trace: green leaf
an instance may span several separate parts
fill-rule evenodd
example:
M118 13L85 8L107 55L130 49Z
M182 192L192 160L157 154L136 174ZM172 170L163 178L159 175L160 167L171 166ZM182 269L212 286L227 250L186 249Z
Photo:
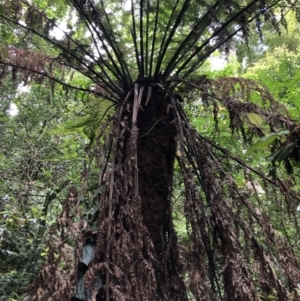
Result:
M289 130L285 130L277 133L276 134L280 136L287 135L291 132Z
M39 210L37 208L33 207L31 207L31 210L33 217L37 217L41 214L39 214Z
M259 127L261 127L263 120L260 115L259 115L255 113L247 113L247 116L250 122L255 125Z
M58 265L59 268L63 269L65 267L66 263L64 262L60 262Z
M276 133L272 133L261 138L255 143L251 146L247 153L248 154L254 153L253 152L253 151L258 150L270 150L269 146L278 138L279 138L284 135L289 134L289 131L287 130Z
M271 144L280 136L277 134L270 134L272 135L268 135L261 138L255 143L253 144L247 152L247 154L250 154L254 152L252 151L259 150L269 150L270 143Z
M293 159L292 158L291 162L293 166L300 168L300 162Z
M287 159L292 153L294 149L295 145L293 142L290 143L284 146L279 149L274 153L270 156L268 158L269 160L274 161L281 161Z

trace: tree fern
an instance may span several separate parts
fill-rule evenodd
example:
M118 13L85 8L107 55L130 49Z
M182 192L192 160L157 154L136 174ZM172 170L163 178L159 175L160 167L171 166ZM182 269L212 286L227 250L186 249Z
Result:
M110 120L111 134L106 137L98 185L105 188L97 196L100 207L94 217L98 231L76 225L70 216L65 223L60 216L60 226L72 235L77 244L76 261L63 271L59 269L52 252L35 282L30 296L31 300L85 300L190 300L259 300L263 298L276 298L280 300L298 300L299 266L288 236L277 235L267 217L255 208L259 198L253 200L247 192L240 192L236 181L223 166L237 164L243 171L245 181L253 183L248 173L254 173L263 184L266 192L286 201L286 205L295 207L299 199L274 172L270 178L193 128L174 91L175 86L188 101L190 89L197 89L203 103L212 112L217 127L218 108L221 103L228 112L232 133L239 132L245 143L255 135L262 136L260 127L253 127L246 131L244 124L248 114L254 113L264 117L270 129L295 129L296 125L285 113L268 92L252 81L231 78L212 81L203 76L191 79L193 74L215 50L223 46L239 32L246 41L250 33L249 23L256 21L257 29L261 34L261 19L270 23L276 31L280 31L275 12L280 9L282 15L291 8L299 12L299 3L287 1L216 1L182 0L80 1L54 2L46 12L41 9L42 1L5 1L0 7L1 26L10 25L14 34L22 37L26 34L41 39L54 47L51 57L38 53L38 45L28 43L26 51L6 46L0 61L4 68L19 68L16 81L29 71L32 80L38 81L33 74L48 78L68 88L96 94L116 105L115 115ZM179 245L172 219L172 197L175 160L179 166L185 187L184 210L190 240L187 249ZM62 39L54 39L50 30L61 25L65 17L56 11L61 5L71 17ZM74 85L70 76L65 76L60 70L77 72L90 79L90 87ZM82 121L76 121L74 126L97 126L102 119L97 112ZM95 256L87 263L80 254L92 242ZM252 104L249 90L257 92L260 104ZM76 292L76 282L84 285L83 295ZM80 197L74 201L75 212L79 213ZM32 54L36 60L30 64L23 58Z

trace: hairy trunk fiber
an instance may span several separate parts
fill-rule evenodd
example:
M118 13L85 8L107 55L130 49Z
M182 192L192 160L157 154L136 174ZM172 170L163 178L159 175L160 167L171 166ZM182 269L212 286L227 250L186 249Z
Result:
M176 126L171 103L169 97L164 91L135 85L134 93L128 94L126 99L118 109L113 129L113 147L111 169L107 177L106 189L100 199L101 208L98 220L98 234L94 260L90 265L85 278L85 283L89 297L96 293L96 301L109 300L173 300L186 300L186 292L182 277L182 269L177 248L177 239L173 228L171 216L171 196L172 182L176 145ZM95 291L95 275L101 275L103 286Z
M142 202L142 210L143 222L147 229L154 246L154 267L159 294L167 296L169 291L175 290L173 283L171 277L178 277L178 255L176 249L176 236L174 232L171 217L171 195L173 172L173 167L175 156L176 144L175 137L176 131L173 119L171 107L167 97L157 92L152 98L148 105L144 107L139 113L137 125L139 130L139 135L137 151L139 176L139 191ZM174 300L174 296L170 299Z

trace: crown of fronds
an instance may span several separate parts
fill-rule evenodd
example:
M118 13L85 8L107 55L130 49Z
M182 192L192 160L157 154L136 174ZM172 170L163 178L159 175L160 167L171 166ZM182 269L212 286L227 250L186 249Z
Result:
M298 2L272 0L268 1L235 1L231 0L221 1L181 0L172 1L168 0L113 1L81 1L75 0L69 1L70 6L64 6L64 20L67 24L67 30L61 30L64 36L60 39L55 39L52 29L60 27L62 21L55 18L41 8L42 4L38 1L14 1L6 0L0 6L0 16L5 26L9 24L24 28L26 35L30 32L43 38L54 45L59 52L59 63L84 74L100 87L98 94L114 102L118 102L131 87L135 81L147 78L148 81L161 82L171 80L185 79L202 65L212 52L219 48L240 31L246 40L249 34L251 21L255 21L256 30L261 33L262 22L270 22L277 31L279 31L278 18L282 19L288 10L300 8ZM27 62L11 55L15 50L11 49L1 56L1 63L10 65L40 73L67 85L66 79L55 74L45 68L46 61ZM53 5L55 11L62 9L59 2ZM274 10L280 6L280 14L276 17Z

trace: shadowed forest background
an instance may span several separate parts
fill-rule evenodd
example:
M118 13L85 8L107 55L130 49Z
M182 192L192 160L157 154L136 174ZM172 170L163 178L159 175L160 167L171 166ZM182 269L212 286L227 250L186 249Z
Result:
M235 301L300 300L300 251L299 242L300 200L299 174L300 162L299 87L300 77L300 5L299 1L283 1L131 0L90 1L4 0L0 5L0 300L58 300L104 300Z

